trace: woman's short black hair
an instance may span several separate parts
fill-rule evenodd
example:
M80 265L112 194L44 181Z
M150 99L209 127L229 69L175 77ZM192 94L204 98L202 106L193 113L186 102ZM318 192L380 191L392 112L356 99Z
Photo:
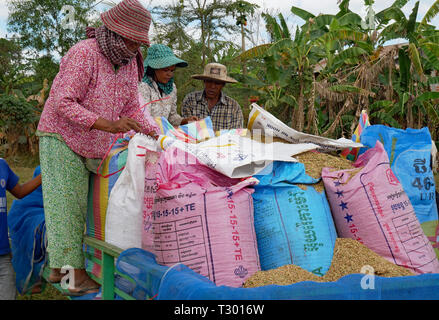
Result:
M148 66L145 72L145 76L146 75L154 79L155 73L155 69L154 69L149 66Z

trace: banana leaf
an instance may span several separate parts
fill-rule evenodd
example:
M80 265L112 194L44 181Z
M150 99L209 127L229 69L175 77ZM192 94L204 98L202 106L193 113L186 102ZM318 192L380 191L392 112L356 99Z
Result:
M410 79L410 66L411 64L410 59L407 54L405 50L401 49L399 49L399 55L400 75L400 83L401 87L405 92L406 90L407 92Z
M252 48L244 52L237 56L236 56L234 60L238 60L238 61L242 60L246 60L258 58L263 58L265 55L267 51L272 45L273 44L269 43L267 44L263 44Z
M439 11L439 0L436 0L434 4L432 5L424 16L421 22L420 27L422 27L431 22L436 15L438 15Z
M426 101L439 99L439 92L424 92L424 93L417 97L416 100L422 102Z
M333 61L333 65L336 66L342 65L347 59L355 58L361 55L366 55L368 52L363 49L359 47L351 47L341 52L335 57Z
M291 12L296 15L303 19L303 20L307 21L311 18L315 18L315 16L311 13L307 11L297 7L293 6L291 8Z
M426 80L422 65L422 64L418 50L415 45L414 43L410 43L409 46L408 50L411 61L413 65L421 80L425 82Z

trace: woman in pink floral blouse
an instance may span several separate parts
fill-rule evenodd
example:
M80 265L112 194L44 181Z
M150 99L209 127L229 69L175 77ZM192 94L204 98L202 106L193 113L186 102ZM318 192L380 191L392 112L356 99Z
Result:
M100 286L89 277L84 267L82 244L88 195L89 172L93 170L93 164L103 158L111 142L113 134L132 130L148 134L153 131L153 127L139 110L138 91L138 82L143 76L143 60L139 50L140 45L145 44L149 46L148 33L152 15L136 0L125 0L101 15L103 26L96 28L87 28L87 39L75 44L61 60L59 72L54 81L40 120L37 133L40 138L40 159L44 206L48 241L49 265L52 270L49 281L60 282L64 276L60 272L60 268L73 268L75 287L69 290L71 295L80 295L97 292Z

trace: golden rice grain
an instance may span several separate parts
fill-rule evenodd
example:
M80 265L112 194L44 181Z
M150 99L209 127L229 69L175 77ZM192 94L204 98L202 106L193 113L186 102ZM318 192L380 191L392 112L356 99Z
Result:
M290 264L291 265L285 265L273 270L261 271L257 272L247 279L243 285L244 288L258 287L272 284L281 285L287 285L304 281L310 281L323 282L322 278L298 266Z
M328 271L323 277L325 281L335 281L346 275L354 273L361 273L362 266L369 266L373 268L375 275L385 277L409 276L414 274L411 270L395 264L385 259L358 241L350 238L337 238L331 265Z
M331 171L336 171L350 169L354 169L350 172L350 176L348 182L357 173L364 167L355 168L350 161L341 157L328 154L324 153L314 152L308 151L295 156L294 157L300 162L304 164L305 168L305 172L310 176L315 179L320 179L321 177L322 169L325 167L331 168ZM311 186L319 192L323 192L324 188L323 181L321 181ZM306 190L308 186L303 184L297 184L301 189Z
M326 153L309 151L294 156L294 158L305 165L305 172L314 179L321 179L322 168L326 167L331 168L331 171L336 171L348 169L354 169L351 174L350 179L363 168L361 167L357 168L353 167L352 162L344 158ZM258 142L265 143L280 142L287 143L291 143L281 138L267 136L255 135L249 131L246 136ZM296 185L303 190L307 190L308 186L311 186L320 193L324 191L324 186L322 181L312 185L298 184Z
M309 151L294 156L297 160L305 165L305 170L307 174L315 179L320 179L321 177L322 169L325 167L331 168L335 171L350 169L354 168L351 161L348 160L341 157L335 156L329 154Z
M356 240L347 238L337 238L334 249L334 253L331 265L327 273L322 278L295 265L287 265L271 270L257 272L247 279L243 286L244 288L257 287L271 284L282 285L287 285L303 281L328 282L336 281L342 277L351 274L356 274L361 273L361 269L365 266L373 268L375 275L385 277L394 277L415 275L412 271L403 267L394 264L377 254Z

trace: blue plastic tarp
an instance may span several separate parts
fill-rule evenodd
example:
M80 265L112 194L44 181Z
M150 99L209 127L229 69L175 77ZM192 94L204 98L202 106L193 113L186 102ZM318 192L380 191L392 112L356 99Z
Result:
M225 286L217 286L207 278L198 274L182 264L178 264L168 267L157 264L153 254L138 248L132 248L121 253L116 263L116 267L121 273L134 279L136 284L134 290L145 293L145 298L161 300L435 300L439 299L439 274L426 274L414 276L386 278L377 276L372 277L362 274L354 274L343 277L335 282L321 282L306 281L289 285L271 285L254 288L236 288Z

